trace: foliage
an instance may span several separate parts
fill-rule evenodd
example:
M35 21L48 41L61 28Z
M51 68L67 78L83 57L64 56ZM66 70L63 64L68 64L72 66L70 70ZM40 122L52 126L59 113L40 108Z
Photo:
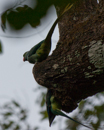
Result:
M11 130L9 129L14 130L30 130L28 129L34 130L39 127L31 128L31 127L27 121L28 117L28 111L27 109L22 107L17 101L11 100L13 101L8 102L1 106L0 107L0 130Z
M14 7L13 9L9 9L2 14L1 18L2 22L1 26L4 32L6 28L6 19L9 23L9 24L17 30L21 29L28 23L33 27L35 27L40 24L40 19L39 21L35 21L35 19L33 19L33 13L34 13L33 9L27 6L28 5L24 5L22 6Z
M92 127L96 130L103 129L104 121L104 93L100 93L92 97L87 98L87 99L80 102L79 105L79 106L75 112L73 112L73 116L70 116L74 119L83 123L84 124L88 125ZM0 129L2 130L6 129L7 130L11 129L14 130L18 130L20 129L25 130L32 129L30 130L35 130L39 129L40 126L39 126L32 128L31 127L27 120L28 118L28 111L27 109L22 107L17 101L11 100L13 101L11 101L7 103L2 106L0 106L0 112L1 110L0 117ZM48 122L48 118L46 110L45 97L46 92L43 87L40 87L42 88L37 90L41 91L40 96L42 98L37 98L36 105L38 102L38 104L41 108L40 114L41 116L41 121L44 121L46 118ZM65 121L66 127L63 129L66 130L79 130L84 127L70 120L65 119L67 120ZM54 123L53 124L54 126Z
M0 53L2 53L2 41L0 39Z
M30 24L32 26L30 27L35 27L39 25L40 23L40 19L44 16L46 15L47 11L51 5L55 5L59 4L64 5L66 4L66 6L68 2L72 3L76 1L77 0L65 0L63 3L63 0L44 0L44 3L43 0L33 0L33 2L31 3L33 6L33 8L32 8L25 4L25 0L21 2L20 0L19 4L16 0L17 4L11 8L8 7L8 9L2 13L1 18L1 26L3 31L5 31L6 28L7 30L6 23L8 21L10 26L14 28L15 30L19 30L23 28L26 24ZM35 5L36 3L36 7Z
M39 86L37 90L38 91L40 91L40 95L38 96L41 97L36 99L36 103L38 104L41 109L40 114L41 114L41 118L42 122L44 119L48 119L48 115L46 111L46 90L45 92L46 88L44 88L41 86ZM36 90L35 91L36 93Z
M49 2L50 4L50 2L46 0L44 1L45 3L43 8L43 2L40 0L38 0L37 5L34 9L30 7L29 6L24 4L24 1L19 3L20 4L17 4L13 7L8 9L2 13L1 18L1 23L2 21L1 26L3 31L5 31L6 27L6 21L8 21L11 26L12 27L17 30L21 29L28 23L33 27L35 27L39 25L40 23L40 18L44 16L45 15L47 10L50 7L46 7L50 5ZM47 5L46 3L47 1ZM41 11L40 9L41 7ZM36 4L36 1L35 2ZM34 5L34 2L33 3Z
M103 129L104 121L104 99L103 101L104 97L104 92L102 93L100 93L86 99L87 100L82 100L79 104L79 106L77 110L73 116L73 118L79 121L81 121L81 122L90 126L96 130ZM79 130L82 126L79 127L79 125L74 123L74 121L72 124L72 121L68 120L66 122L67 127L64 129L75 130L76 130L76 127L78 128L77 130Z
M71 117L76 120L82 123L90 126L96 130L103 129L104 119L104 92L97 94L93 96L81 101L79 104L78 108L74 111L72 116ZM38 97L37 102L38 104L41 108L40 115L41 113L41 119L43 122L45 118L46 119L48 120L47 111L46 113L46 108L45 97L46 91L44 91L44 88L40 86L42 88L37 90L41 91L39 98L40 96L41 98L39 99ZM66 126L64 129L65 130L76 130L85 129L85 127L81 126L81 125L74 122L70 120L67 120L67 118L65 122ZM54 123L53 124L54 126Z

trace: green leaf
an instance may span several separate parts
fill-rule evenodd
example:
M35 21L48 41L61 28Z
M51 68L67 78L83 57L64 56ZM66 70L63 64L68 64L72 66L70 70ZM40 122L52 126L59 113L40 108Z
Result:
M48 116L47 111L41 111L40 113L42 116L41 120L43 120L47 118Z
M27 117L27 115L23 115L20 119L21 120L25 120Z
M42 108L45 104L45 97L43 96L41 103L41 106Z
M17 102L13 100L12 102L16 107L20 107L19 103L17 103Z
M82 109L84 106L86 101L84 100L83 100L79 103L79 107L78 105L79 109Z
M38 130L39 128L40 127L35 127L34 130Z
M1 16L1 27L4 32L5 32L6 26L6 22L7 12L3 12Z
M27 110L23 109L21 109L20 113L22 114L26 114L27 112Z
M6 112L8 113L5 113L2 115L6 116L10 116L14 113L10 112Z
M13 129L16 130L20 130L20 126L19 125L15 125L17 126Z
M4 129L5 127L5 130L11 127L14 122L12 121L11 120L8 124L4 123L3 126Z
M0 39L0 53L2 53L2 43Z
M9 129L8 124L3 123L5 124L2 125L4 129L8 129L8 127Z

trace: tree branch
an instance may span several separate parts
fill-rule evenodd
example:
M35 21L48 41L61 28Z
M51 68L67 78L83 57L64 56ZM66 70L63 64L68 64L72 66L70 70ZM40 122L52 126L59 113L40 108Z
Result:
M44 61L35 65L33 69L33 74L35 79L39 84L48 88L52 89L55 96L55 97L61 101L63 108L64 111L69 112L73 110L77 107L77 102L88 97L100 92L104 91L104 10L103 6L99 6L95 0L88 0L85 2L83 2L79 4L76 3L70 11L60 20L59 25L60 38L56 48L51 56L50 56ZM59 14L62 10L60 9L58 13Z

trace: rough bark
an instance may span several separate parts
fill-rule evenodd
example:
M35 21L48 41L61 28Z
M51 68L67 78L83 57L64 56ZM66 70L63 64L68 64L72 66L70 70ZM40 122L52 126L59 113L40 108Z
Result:
M102 4L104 5L104 1L100 0L103 3L97 4L96 0L85 0L85 2L82 2L74 5L68 13L66 13L64 17L60 20L59 24L59 28L60 38L57 44L56 48L53 52L51 56L50 56L44 61L35 65L34 64L33 73L34 77L37 82L41 85L53 90L55 97L61 101L63 108L64 111L69 112L73 110L77 107L77 103L81 100L100 92L104 91L104 6L102 6ZM62 11L63 7L58 7L60 6L56 5L56 9L59 15Z

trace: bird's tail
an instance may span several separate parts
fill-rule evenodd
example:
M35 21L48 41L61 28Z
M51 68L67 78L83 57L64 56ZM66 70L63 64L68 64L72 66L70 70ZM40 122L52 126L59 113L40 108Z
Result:
M69 3L65 8L61 15L57 18L49 31L46 37L45 42L48 43L49 43L49 42L51 38L56 25L57 25L57 24L59 20L64 14L66 12L70 9L72 9L70 8L74 5L72 4L70 5Z
M57 110L58 115L64 116L65 117L79 124L92 130L94 130L92 128L79 122L68 116L59 110Z
M62 17L62 15L70 9L72 8L73 4L70 5L69 3L65 8L61 15L59 16Z

